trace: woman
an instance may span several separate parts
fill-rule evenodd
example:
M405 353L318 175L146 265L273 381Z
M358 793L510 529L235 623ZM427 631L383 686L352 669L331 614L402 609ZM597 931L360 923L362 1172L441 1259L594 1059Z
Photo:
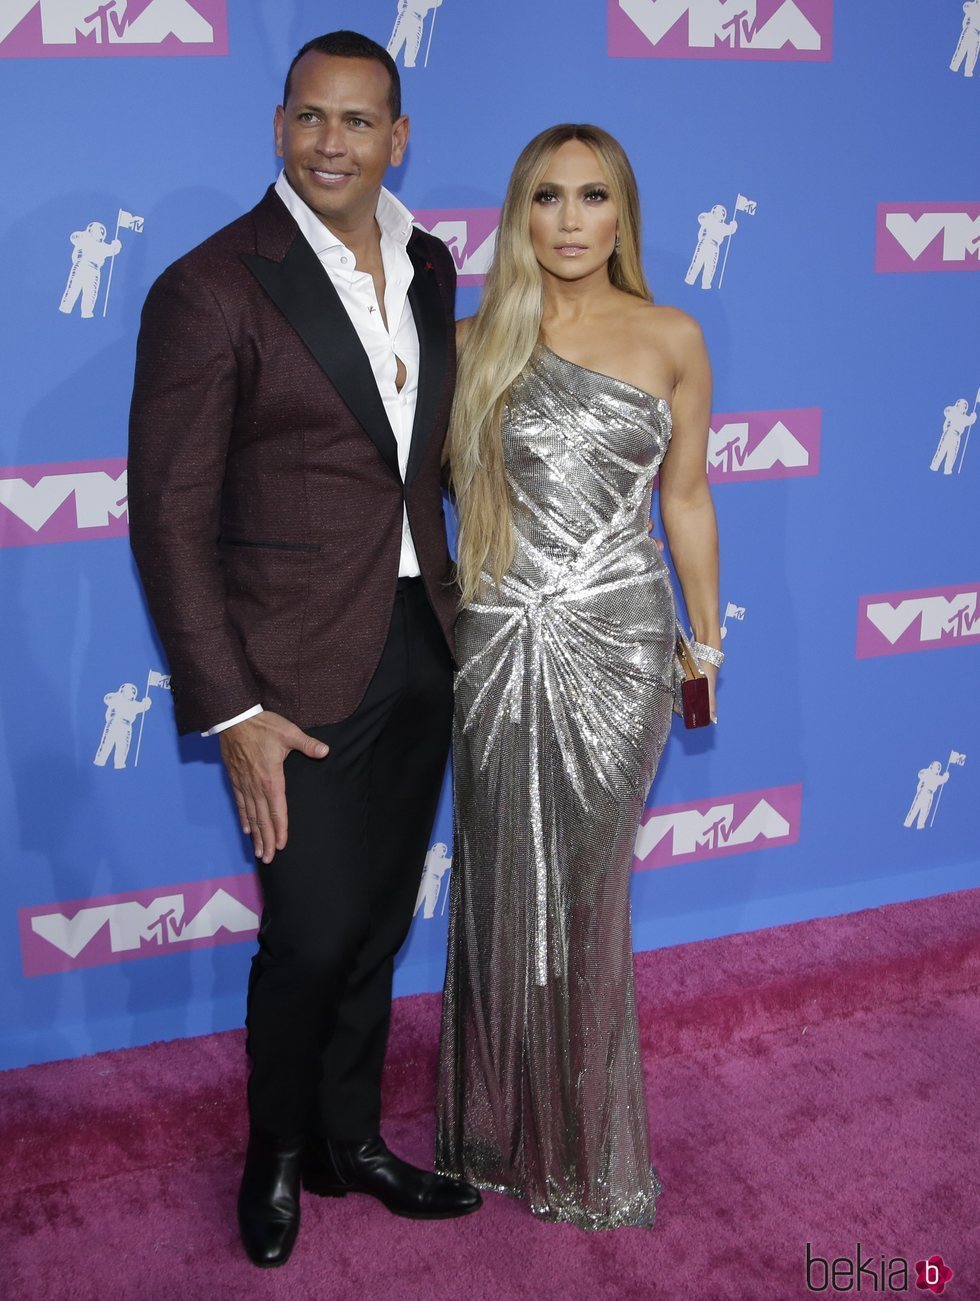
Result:
M660 470L661 513L701 656L720 663L716 526L705 470L711 374L699 328L684 312L652 304L641 268L637 184L621 146L597 127L564 125L540 133L522 152L507 190L494 261L478 315L461 325L461 367L450 437L451 466L460 514L459 571L464 603L457 626L458 660L454 757L456 823L449 956L441 1041L437 1165L483 1186L525 1197L537 1215L590 1228L652 1224L659 1184L650 1164L633 986L629 893L633 845L645 798L671 724L675 612L668 572L648 531L652 483ZM716 665L707 663L713 709Z

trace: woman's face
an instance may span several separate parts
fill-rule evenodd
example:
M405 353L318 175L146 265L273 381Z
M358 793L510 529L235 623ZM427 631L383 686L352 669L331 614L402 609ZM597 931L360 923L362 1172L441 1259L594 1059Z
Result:
M555 150L532 197L530 231L535 257L544 271L565 282L581 281L604 270L615 247L618 223L618 213L603 166L593 150L582 141L570 140Z

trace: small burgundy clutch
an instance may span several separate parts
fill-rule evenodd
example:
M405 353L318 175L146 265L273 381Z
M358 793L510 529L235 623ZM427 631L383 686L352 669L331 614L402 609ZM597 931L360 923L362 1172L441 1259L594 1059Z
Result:
M707 678L701 670L688 639L678 624L675 657L675 698L674 711L682 716L687 728L698 728L708 725L711 721L709 688Z

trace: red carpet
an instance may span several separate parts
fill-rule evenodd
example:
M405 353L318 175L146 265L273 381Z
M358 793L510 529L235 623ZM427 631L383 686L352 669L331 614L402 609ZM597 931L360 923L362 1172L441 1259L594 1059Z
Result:
M980 1075L980 890L638 955L637 970L654 1158L665 1187L655 1229L596 1234L536 1222L521 1204L488 1194L483 1210L467 1220L429 1224L401 1221L367 1198L304 1202L303 1230L292 1260L283 1270L260 1274L242 1257L233 1208L244 1136L242 1039L238 1034L217 1035L0 1074L0 1188L5 1294L19 1301L208 1301L226 1298L391 1298L398 1301L493 1301L596 1298L790 1299L837 1293L807 1291L805 1256L862 1258L861 1295L930 1297L915 1287L915 1261L939 1253L955 1275L942 1294L957 1301L980 1299L980 1185L977 1099ZM430 1161L438 1000L431 995L397 1003L386 1080L386 1136L395 1150L422 1163ZM907 1292L895 1285L898 1258L911 1262ZM810 1280L819 1287L827 1278L817 1264ZM840 1265L839 1284L858 1281Z

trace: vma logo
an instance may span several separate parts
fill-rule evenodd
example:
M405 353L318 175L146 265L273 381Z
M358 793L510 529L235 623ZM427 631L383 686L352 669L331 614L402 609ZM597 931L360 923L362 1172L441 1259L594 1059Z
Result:
M154 956L185 949L209 947L255 938L261 909L255 875L245 874L176 886L19 910L19 925L24 974L29 977Z
M119 459L36 466L0 468L0 547L8 547L126 536L128 532L128 512L126 459Z
M980 645L980 618L977 613L980 602L980 583L861 597L859 608L856 657L866 658L960 645Z
M647 810L639 829L634 848L634 870L657 868L709 858L796 843L800 835L802 784L747 792L707 800Z
M0 0L0 57L105 57L223 55L228 53L226 0Z
M879 204L877 210L875 271L879 273L903 273L937 271L980 271L980 202L958 203L933 203Z
M818 407L715 415L711 418L707 460L709 482L716 483L811 476L819 474L819 466L822 410Z
M684 58L746 60L825 61L831 59L833 0L608 0L608 51L611 57Z
M415 224L443 241L449 249L456 263L459 286L482 285L494 254L500 215L500 209L464 209L424 210L415 213Z

